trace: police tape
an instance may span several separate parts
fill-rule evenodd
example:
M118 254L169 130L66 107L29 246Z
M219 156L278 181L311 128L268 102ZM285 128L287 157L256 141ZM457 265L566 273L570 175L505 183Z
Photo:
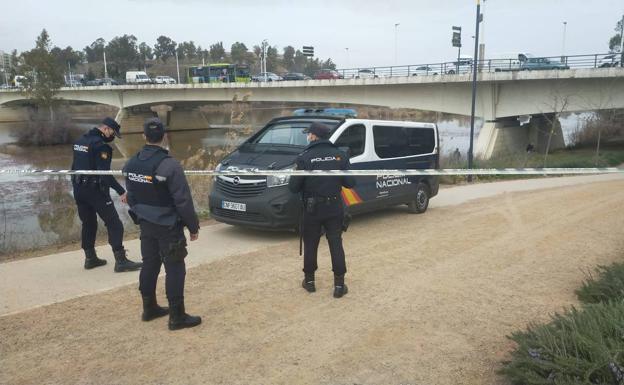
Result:
M312 171L304 170L262 170L253 168L245 169L211 170L184 170L185 174L191 176L214 176L219 175L242 176L248 175L267 176L440 176L449 175L464 176L471 175L475 176L482 175L574 175L599 174L624 174L624 168L608 167L604 168L508 168L486 169L393 169L367 170L316 170ZM49 175L53 176L74 175L101 175L126 176L121 170L80 170L26 169L0 169L0 175Z

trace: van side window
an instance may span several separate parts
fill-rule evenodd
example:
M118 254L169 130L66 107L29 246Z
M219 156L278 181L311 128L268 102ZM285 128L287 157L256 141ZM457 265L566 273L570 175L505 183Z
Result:
M366 130L364 125L360 124L356 124L346 128L338 139L335 143L336 146L341 147L348 147L350 150L350 158L360 155L364 153L365 146Z
M375 144L375 151L380 158L391 158L427 154L433 152L435 145L435 139L434 130L430 128L412 127L382 126L373 126L373 136Z

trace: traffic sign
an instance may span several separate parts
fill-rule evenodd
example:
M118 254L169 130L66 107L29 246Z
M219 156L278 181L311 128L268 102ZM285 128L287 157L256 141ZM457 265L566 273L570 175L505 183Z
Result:
M303 46L303 55L309 57L313 57L314 55L314 47L312 46Z

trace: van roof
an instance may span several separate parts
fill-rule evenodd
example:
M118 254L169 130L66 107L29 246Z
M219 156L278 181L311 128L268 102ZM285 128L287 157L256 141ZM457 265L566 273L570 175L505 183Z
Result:
M288 116L278 117L271 120L271 122L284 121L292 120L296 121L315 120L315 119L322 120L331 120L339 122L362 123L368 123L386 125L403 125L423 127L437 129L436 123L425 122L405 121L380 120L356 118L349 118L333 115L320 115L305 114L307 115Z

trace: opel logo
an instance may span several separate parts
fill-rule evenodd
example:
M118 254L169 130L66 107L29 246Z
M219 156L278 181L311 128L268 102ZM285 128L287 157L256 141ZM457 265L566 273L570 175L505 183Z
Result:
M233 183L234 185L238 185L240 182L240 177L236 176L233 179Z

